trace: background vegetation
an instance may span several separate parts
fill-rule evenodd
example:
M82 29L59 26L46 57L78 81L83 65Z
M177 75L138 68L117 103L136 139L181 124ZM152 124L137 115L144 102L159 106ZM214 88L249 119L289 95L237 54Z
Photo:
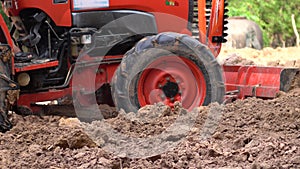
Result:
M229 12L229 16L244 16L251 20L252 20L259 24L263 31L264 35L264 46L270 46L274 47L281 46L294 46L296 42L296 37L293 31L292 24L291 15L294 14L298 30L299 33L300 29L300 0L248 0L245 1L241 0L228 0L229 6L228 5Z

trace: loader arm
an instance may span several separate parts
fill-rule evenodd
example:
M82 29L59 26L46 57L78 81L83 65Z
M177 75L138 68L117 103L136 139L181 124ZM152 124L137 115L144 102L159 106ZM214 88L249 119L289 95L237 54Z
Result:
M200 27L201 31L206 33L206 36L205 43L211 50L215 57L220 53L221 48L221 44L227 41L226 38L227 34L223 31L227 30L227 25L228 21L226 20L228 17L227 13L229 9L225 9L228 4L225 0L213 0L211 1L206 1L206 14L207 12L206 17L210 17L208 19L207 27ZM203 17L203 10L199 11L199 16ZM202 4L198 2L202 6L203 8L203 4ZM199 24L199 25L203 25L204 23ZM199 20L201 19L200 17Z

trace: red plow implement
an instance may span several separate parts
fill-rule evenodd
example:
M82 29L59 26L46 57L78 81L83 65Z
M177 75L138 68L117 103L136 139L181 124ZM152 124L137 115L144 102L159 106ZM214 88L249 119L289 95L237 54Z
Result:
M291 89L295 77L298 73L299 69L294 68L272 67L247 66L223 66L224 74L225 78L226 96L228 98L236 99L237 98L242 99L248 97L273 98L277 95L280 90L285 92Z

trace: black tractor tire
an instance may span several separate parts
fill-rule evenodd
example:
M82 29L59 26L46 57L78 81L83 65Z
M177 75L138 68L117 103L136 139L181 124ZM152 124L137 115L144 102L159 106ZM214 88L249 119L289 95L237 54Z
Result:
M225 92L223 79L223 75L221 67L208 47L191 37L187 35L170 32L166 32L157 35L146 37L138 42L135 46L125 54L121 63L115 73L112 80L112 95L115 106L119 109L123 109L127 112L135 112L142 106L149 104L153 104L149 94L149 103L143 97L147 98L147 88L163 93L160 98L165 98L163 102L166 101L172 106L175 97L181 96L183 97L179 97L183 103L188 100L186 105L183 104L183 107L190 110L201 105L207 105L212 102L223 102ZM160 76L160 73L163 86L155 82L156 76ZM188 80L184 80L183 83L176 80L178 76L183 79L194 76L196 78L188 78ZM181 87L184 88L189 88L186 93L180 89L182 84L186 86ZM171 75L168 77L164 80L165 74ZM198 101L194 101L187 97L189 96ZM157 73L157 69L165 69ZM154 65L160 66L157 68L151 66ZM158 84L157 88L148 86L155 86ZM200 84L200 86L195 85L193 84ZM142 90L144 94L140 94ZM202 78L201 82L198 81ZM153 71L153 73L148 73Z
M5 132L11 129L12 127L12 125L8 118L8 111L7 104L8 104L6 100L7 91L4 89L7 89L9 86L8 82L5 80L1 78L0 79L0 132ZM6 76L6 77L10 77L10 71L7 63L3 63L3 62L0 58L0 74L2 74Z

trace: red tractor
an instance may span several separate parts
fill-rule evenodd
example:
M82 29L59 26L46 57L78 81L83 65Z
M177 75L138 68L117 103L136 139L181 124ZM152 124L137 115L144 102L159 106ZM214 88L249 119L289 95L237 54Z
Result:
M0 19L1 29L0 33L1 47L0 82L1 87L0 104L1 110L0 129L3 133L12 127L7 118L7 112L11 110L17 112L26 110L35 113L45 111L45 105L63 105L70 104L86 106L97 104L107 104L114 105L119 109L123 108L126 112L135 111L142 106L162 102L172 107L176 101L180 101L185 108L189 109L212 102L217 102L221 103L225 100L254 96L266 98L273 98L279 90L287 90L291 82L290 77L296 74L296 70L292 69L251 67L247 66L220 66L216 59L221 47L221 43L226 41L226 4L225 0L162 0L158 1L130 0L46 0L38 2L34 0L2 0L4 8L12 24L9 32L2 17Z

